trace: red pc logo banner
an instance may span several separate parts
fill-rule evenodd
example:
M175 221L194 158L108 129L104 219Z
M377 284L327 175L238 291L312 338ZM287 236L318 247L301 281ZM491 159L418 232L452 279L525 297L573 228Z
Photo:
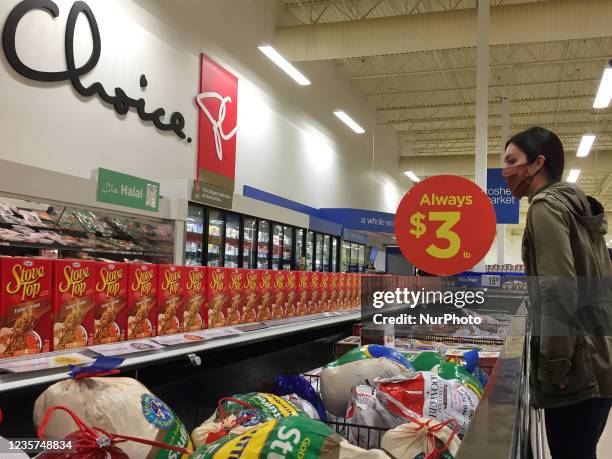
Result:
M236 150L236 135L238 130L237 117L238 91L238 78L217 63L205 54L201 54L200 92L196 97L199 114L199 134L197 170L198 179L230 190L234 189Z

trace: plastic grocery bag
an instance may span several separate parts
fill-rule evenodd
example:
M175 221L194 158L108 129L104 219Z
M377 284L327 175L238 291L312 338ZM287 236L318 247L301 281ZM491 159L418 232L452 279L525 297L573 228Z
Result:
M414 420L386 432L382 439L381 448L394 457L405 459L417 459L433 457L443 459L453 459L456 455L462 442L457 436L452 421L441 423L430 418L415 418Z
M408 359L402 354L394 349L378 345L366 345L352 350L330 363L321 371L320 382L321 397L326 410L337 416L343 416L346 410L352 388L356 386L379 377L385 378L400 375L408 376L413 373L414 368Z
M168 406L154 395L143 385L134 379L121 377L93 377L78 380L70 379L58 382L45 390L38 398L35 403L33 416L35 425L39 427L48 408L55 406L64 406L76 414L85 424L99 428L111 433L116 433L148 440L155 440L174 446L191 449L190 437L182 422ZM150 458L161 459L178 458L187 459L188 456L144 444L130 442L121 445L121 449L131 458ZM65 439L75 430L75 424L66 412L58 412L51 419L46 429L46 435L50 438Z
M338 435L324 423L304 417L297 417L293 416L277 419L257 426L240 435L230 434L214 443L201 446L193 454L192 459L269 459L273 458L292 459L389 459L388 455L380 450L373 450L367 451L352 445Z
M318 413L315 407L308 401L302 398L295 394L289 394L282 397L282 398L292 403L293 405L298 407L308 415L311 419L320 420Z
M424 351L414 357L411 361L417 371L430 371L437 374L446 380L457 380L476 393L480 398L484 391L483 386L479 380L468 368L455 363L446 361L445 357L437 353L429 351ZM471 366L472 370L476 370L476 366ZM476 360L478 354L476 350Z
M430 417L442 422L453 418L457 423L459 434L464 435L477 407L479 399L475 392L467 387L457 380L446 380L433 372L419 372L410 378L398 377L375 381L374 386L377 390L376 394L377 398L389 413L395 417L395 425L387 425L388 428L393 428L416 417Z
M54 406L47 409L38 428L38 436L41 441L47 441L53 445L58 444L56 449L46 451L37 456L38 459L129 459L169 457L173 458L184 457L190 457L192 451L177 446L165 444L155 439L144 439L108 432L101 428L88 426L71 410L63 406ZM71 418L69 422L70 426L77 429L60 441L46 440L46 432L52 418L55 413L67 415ZM149 448L152 455L148 456L144 451L135 456L128 456L123 449L131 445L141 445ZM116 446L121 443L121 447Z
M326 412L320 396L310 382L302 375L281 375L276 377L274 381L276 386L275 390L278 395L285 395L294 394L311 403L316 408L318 415L318 419L325 421L327 420Z
M204 444L213 442L230 433L242 433L255 426L277 418L292 416L298 416L309 417L299 405L273 394L255 392L244 394L239 394L221 399L216 410L210 418L205 421L192 432L192 439L196 447Z
M353 362L363 360L375 358L386 358L394 361L408 369L413 370L414 368L411 362L401 353L394 349L379 345L369 344L353 349L327 365L326 368L337 367Z

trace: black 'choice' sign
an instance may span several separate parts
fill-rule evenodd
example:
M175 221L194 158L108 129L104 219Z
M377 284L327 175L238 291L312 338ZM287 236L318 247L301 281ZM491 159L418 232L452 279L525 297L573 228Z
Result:
M97 94L100 99L113 106L116 112L122 115L126 115L131 108L135 108L140 118L144 121L151 121L160 131L173 131L181 140L186 138L184 131L185 120L182 114L174 111L170 116L169 122L165 123L160 120L165 114L165 109L159 108L150 113L145 111L145 102L144 98L134 99L130 97L119 87L115 88L115 96L109 95L101 83L95 82L86 87L80 80L81 76L86 74L95 68L100 58L101 52L101 42L99 28L95 17L89 6L84 1L76 1L72 6L69 13L65 33L65 44L66 70L50 72L33 69L22 62L16 50L16 32L21 19L30 11L38 9L49 12L54 18L59 17L59 8L52 0L23 0L15 6L8 16L2 34L2 43L6 59L16 72L28 79L43 82L50 82L69 81L77 92L84 97L91 97ZM81 12L85 15L91 31L93 44L93 51L86 63L80 67L76 67L74 52L74 37L76 22ZM146 76L141 75L140 84L143 88L147 86ZM191 142L191 138L187 138L186 142Z

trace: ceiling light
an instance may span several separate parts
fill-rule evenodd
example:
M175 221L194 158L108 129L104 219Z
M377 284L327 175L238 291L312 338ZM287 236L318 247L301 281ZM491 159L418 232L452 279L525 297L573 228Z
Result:
M361 134L365 133L365 130L357 123L347 114L341 110L337 110L333 112L335 116L339 118L343 122L356 133Z
M576 182L579 176L581 171L578 169L573 169L571 170L570 171L567 180L567 182L574 183Z
M595 140L596 136L595 134L584 134L580 142L577 152L576 157L587 157L590 152L592 146Z
M268 45L262 45L257 48L270 59L300 85L305 86L312 84L308 78L307 78L299 71L288 61L275 50L272 46Z
M420 179L411 171L405 171L404 174L405 175L409 178L414 182L420 182Z
M609 63L607 68L604 71L594 103L592 108L601 109L607 108L609 104L612 97L612 68Z

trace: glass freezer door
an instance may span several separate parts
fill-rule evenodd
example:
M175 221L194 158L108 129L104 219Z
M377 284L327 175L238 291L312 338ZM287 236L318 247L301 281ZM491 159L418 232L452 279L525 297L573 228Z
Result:
M302 228L297 228L296 231L296 249L295 260L296 270L300 263L300 258L305 257L304 250L304 240L305 230Z
M350 259L351 249L351 245L349 242L343 241L342 244L342 249L341 272L349 272Z
M280 269L282 253L283 225L278 224L274 224L272 234L272 269L276 270Z
M283 226L283 247L282 270L291 270L293 265L293 227L287 226Z
M188 208L188 214L186 224L185 249L185 265L190 266L201 266L203 262L202 257L203 253L202 248L203 244L204 222L204 210L201 206L189 203Z
M222 255L223 247L222 242L225 223L224 216L220 211L209 209L208 212L208 230L207 253L207 265L213 267L218 267L222 266Z
M233 214L227 214L225 237L224 266L230 268L239 268L239 246L240 238L239 240L240 228L240 216Z
M268 258L269 252L269 239L270 225L268 221L264 220L259 220L258 225L257 255L257 269L269 269L269 262Z
M323 235L317 233L316 236L316 244L315 251L316 249L315 264L315 271L319 272L322 271L322 267L323 247Z
M334 237L332 239L332 261L331 259L332 267L332 272L337 272L337 265L338 245L338 238Z
M257 221L253 218L248 218L244 217L244 222L243 251L242 268L248 269L252 269L256 267L256 261L257 253L255 244L256 238Z
M314 233L309 230L307 234L306 247L306 271L313 271L314 265Z
M365 270L365 246L363 245L359 245L359 267L358 272L364 272Z
M330 239L331 239L329 235L324 235L323 240L323 248L322 265L323 269L321 269L325 272L329 272L330 270Z
M355 243L351 243L351 256L350 261L349 272L358 272L359 260L359 245Z

